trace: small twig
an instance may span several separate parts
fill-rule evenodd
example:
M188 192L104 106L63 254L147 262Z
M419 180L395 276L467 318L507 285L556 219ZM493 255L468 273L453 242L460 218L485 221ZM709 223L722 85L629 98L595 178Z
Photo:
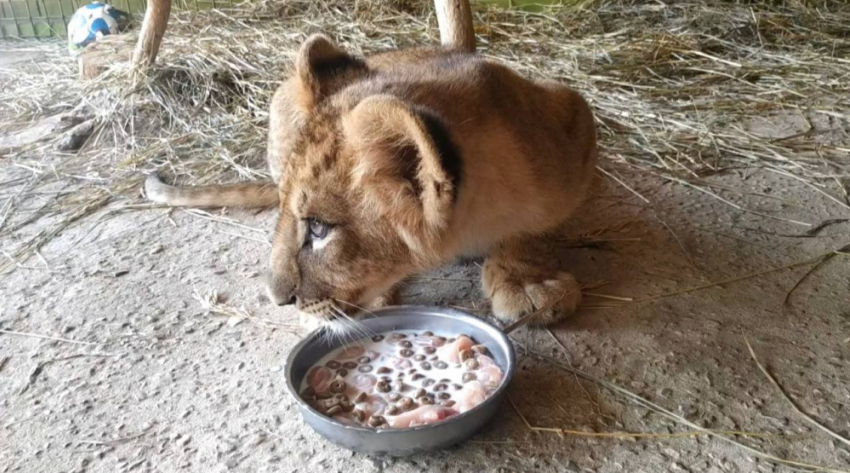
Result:
M734 68L739 69L743 67L742 64L713 56L698 50L683 50L678 52L689 54L693 54L715 61L725 64Z
M565 408L553 397L549 394L544 391L540 391L539 394L540 394L547 398L548 401L556 407L563 413L566 415L570 415L570 412Z
M530 423L517 407L510 395L511 394L506 393L506 396L509 402L515 411L529 430L534 430L533 426Z
M607 176L612 179L625 188L633 194L645 202L645 203L650 204L651 202L646 198L628 185L620 179L597 165L597 170L598 170Z
M774 248L756 243L737 236L715 231L707 228L696 225L693 226L698 230L720 236L726 238L732 239L767 251L780 252L775 248Z
M219 230L219 234L220 233L230 236L256 242L263 244L268 247L270 247L273 245L267 239L263 239L251 237L243 235L236 233L232 233L221 230Z
M850 205L849 205L831 194L815 186L803 179L793 174L773 169L768 168L768 171L776 173L782 175L787 176L800 182L804 185L821 194L825 196L829 199L833 201L846 209L850 210Z
M24 386L19 390L18 395L20 395L26 392L36 380L46 366L57 362L64 361L85 357L112 357L118 355L112 354L101 354L95 353L93 354L79 354L43 361L37 364L30 373Z
M263 234L267 234L265 230L247 225L241 223L232 219L217 216L205 211L197 209L180 208L183 212L200 218L230 225L247 230Z
M830 226L847 222L850 222L850 219L829 219L824 221L802 234L782 234L776 233L775 235L777 236L793 238L813 238L818 236L821 231Z
M819 224L806 232L806 236L812 237L817 235L824 229L832 225L844 223L850 221L850 219L829 219Z
M662 220L656 215L655 217L669 232L679 247L684 256L685 256L693 268L699 271L700 269L690 255L683 243L677 235L669 225L663 220Z
M632 302L635 300L630 297L625 297L602 294L582 291L582 295L600 298L621 301L628 302Z
M194 297L209 313L251 321L267 327L279 328L287 330L294 330L296 326L292 324L288 324L274 321L253 314L243 307L234 307L223 303L217 290L211 290L201 294L195 290Z
M37 334L0 329L0 333L11 335L23 336L32 338L36 338L61 342L82 345L97 345L97 343L91 342L86 342L56 337Z
M718 435L732 435L761 438L778 437L783 435L735 431L693 431L673 433L609 432L588 432L552 427L541 427L532 425L518 408L510 395L506 393L506 397L514 410L518 415L529 430L536 432L545 432L576 436L602 438L673 438Z
M831 251L813 258L779 267L774 268L750 274L713 283L706 284L670 293L647 297L642 299L635 300L634 303L639 303L651 301L663 298L672 297L689 293L710 288L757 277L776 272L820 261L821 259L830 254L841 254L847 247L845 246L840 249Z
M566 357L568 365L572 368L574 367L571 361L571 357L566 347L554 334L547 326L546 330L552 339L562 348L563 352ZM597 402L593 398L581 382L578 377L574 372L573 374L575 381L579 386L582 390L587 398L594 406L597 410L597 412L601 414L601 410Z
M793 409L807 421L830 436L847 445L850 446L850 439L842 436L820 423L801 410L793 400L762 364L758 359L753 348L745 335L744 339L753 360L760 370L770 382L782 395L787 402L791 405Z
M824 256L810 269L803 275L787 293L780 308L780 313L783 313L785 307L789 304L792 293L812 274L819 268L835 256L841 254L841 252L850 250L850 244L842 248Z
M681 179L666 175L661 175L662 178L687 186L713 197L718 200L740 211L767 218L794 224L809 227L813 226L811 223L788 219L767 214L746 208L727 200L715 193L694 184L686 180Z
M41 414L36 414L19 420L10 422L4 425L4 428L7 429L15 425L17 425L37 418L45 415L45 413L39 413Z
M110 445L123 443L131 441L147 435L150 431L150 429L140 433L136 435L105 441L84 439L79 441L81 443L95 445Z

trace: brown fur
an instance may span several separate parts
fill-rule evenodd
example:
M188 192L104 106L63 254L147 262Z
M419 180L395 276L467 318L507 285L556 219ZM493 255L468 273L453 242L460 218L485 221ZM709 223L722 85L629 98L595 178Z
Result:
M580 95L557 83L535 83L476 55L443 49L421 49L386 53L364 59L348 55L319 34L308 39L299 51L295 74L275 92L271 107L268 155L269 166L278 188L280 215L273 244L269 293L274 301L284 305L295 295L300 310L322 319L332 319L383 296L401 279L465 255L488 254L481 279L497 316L510 321L539 309L538 322L548 322L574 310L580 299L579 287L571 275L549 268L533 248L541 238L561 225L581 202L592 179L597 156L594 122L590 109ZM239 199L216 200L210 191L175 200L154 182L154 195L173 205L239 205ZM273 201L256 188L246 193L243 204L254 205ZM330 225L326 239L310 238L310 222L321 231L321 221Z

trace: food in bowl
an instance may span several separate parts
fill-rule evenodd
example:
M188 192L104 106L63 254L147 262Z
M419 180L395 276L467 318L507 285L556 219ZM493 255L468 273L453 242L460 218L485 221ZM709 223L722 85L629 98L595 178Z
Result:
M502 380L503 374L485 347L466 335L436 334L430 331L398 330L361 339L328 353L308 370L299 391L302 398L318 411L345 424L382 429L398 429L436 423L474 408L492 395Z

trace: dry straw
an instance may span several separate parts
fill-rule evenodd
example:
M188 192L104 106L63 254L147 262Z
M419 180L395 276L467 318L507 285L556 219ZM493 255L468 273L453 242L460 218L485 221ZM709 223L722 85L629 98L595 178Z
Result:
M476 6L476 23L481 53L534 78L560 80L584 93L598 116L606 173L628 188L628 172L646 172L695 188L730 205L730 210L810 225L733 204L731 195L756 191L713 185L709 176L735 170L774 172L828 199L837 212L850 210L846 188L850 174L848 123L850 116L850 6L834 1L731 2L697 1L663 3L620 0L593 0L531 12ZM293 52L308 33L322 31L353 52L365 53L438 42L438 31L431 1L295 0L245 4L232 10L174 14L156 68L149 75L133 77L122 63L94 81L80 81L62 43L36 42L10 47L38 52L38 63L26 68L0 68L0 136L23 129L38 120L64 112L97 118L98 129L79 153L59 154L45 141L0 150L10 175L0 180L0 239L22 231L35 222L47 220L38 233L26 232L12 246L3 245L5 261L0 261L0 273L20 265L60 232L89 215L137 197L143 173L158 169L181 185L262 177L268 102L275 87L288 72ZM796 120L807 125L779 136L768 136L752 126L765 119Z

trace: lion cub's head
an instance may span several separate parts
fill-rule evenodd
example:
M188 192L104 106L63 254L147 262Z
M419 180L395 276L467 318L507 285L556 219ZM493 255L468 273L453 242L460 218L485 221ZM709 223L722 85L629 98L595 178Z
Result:
M390 289L392 285L440 256L440 242L450 218L460 175L460 163L443 122L434 112L415 106L403 97L379 94L380 73L370 70L365 61L343 52L323 36L313 36L302 46L297 59L295 76L277 93L271 112L269 153L279 161L280 214L271 254L270 298L279 305L295 303L300 311L324 322L341 321Z

